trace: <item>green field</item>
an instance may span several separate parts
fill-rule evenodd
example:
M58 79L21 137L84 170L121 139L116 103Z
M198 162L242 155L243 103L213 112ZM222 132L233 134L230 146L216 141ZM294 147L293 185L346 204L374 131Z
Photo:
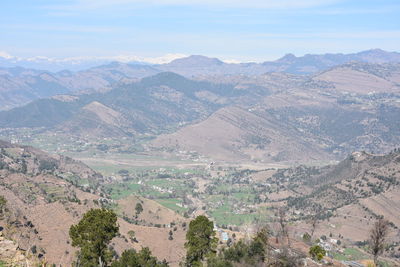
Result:
M183 212L187 211L187 209L179 206L176 204L180 204L182 202L178 199L174 199L170 198L172 199L155 199L158 203L167 208L177 212L179 213L183 213Z
M334 253L333 255L334 259L342 261L360 260L367 259L369 258L367 254L356 248L346 248L343 253Z
M111 184L106 186L105 189L108 193L109 192L112 199L121 199L138 192L140 190L141 186L141 185L133 183L117 183L115 184Z
M217 225L241 225L252 222L260 217L260 214L256 213L249 214L247 213L241 214L237 214L233 212L229 205L225 204L221 206L210 212L210 215L214 218Z

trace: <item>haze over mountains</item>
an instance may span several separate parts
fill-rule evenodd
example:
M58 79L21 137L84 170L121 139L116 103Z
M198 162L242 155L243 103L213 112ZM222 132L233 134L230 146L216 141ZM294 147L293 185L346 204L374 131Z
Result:
M19 62L13 63L5 58L0 61L0 111L25 104L35 99L61 94L91 91L101 91L108 90L119 83L130 83L142 78L166 71L173 72L189 78L216 75L246 75L250 76L259 75L269 72L284 72L294 74L310 74L317 73L347 62L356 61L368 63L393 63L400 62L400 53L375 49L352 54L337 54L307 55L299 57L289 54L275 61L260 63L242 63L238 64L226 63L218 59L201 56L192 56L174 60L170 63L158 65L146 65L134 63L126 63L112 62L99 66L76 72L68 70L53 72L40 69L40 65L33 69L21 68L28 65ZM69 66L65 65L65 69Z
M145 65L154 64L163 64L171 62L172 60L185 57L183 54L168 54L158 57L148 57L148 58L129 55L111 56L96 56L92 57L88 56L60 58L55 58L43 56L23 57L19 57L11 55L5 52L0 52L0 66L9 68L16 67L20 67L44 70L53 72L57 72L65 70L74 71L79 71L94 67L101 65L106 65L112 62L120 62L134 64L141 64Z
M356 149L386 153L400 142L400 108L399 103L400 65L396 53L389 53L378 50L372 50L345 57L348 59L356 57L369 61L390 63L376 63L350 62L327 69L334 62L328 60L331 56L313 56L314 60L288 56L281 61L292 68L306 65L298 63L304 61L320 68L318 73L309 75L280 72L247 73L240 69L233 70L229 67L254 69L251 65L226 64L218 60L197 56L176 60L168 64L156 66L133 65L113 63L77 73L65 72L54 74L39 74L40 82L38 88L44 93L41 88L52 87L59 82L66 86L58 88L60 92L72 92L92 86L85 94L65 95L34 101L24 106L0 112L0 128L42 127L48 131L77 136L81 138L134 137L146 134L157 138L146 146L150 149L173 151L195 151L212 159L225 160L243 160L275 162L286 161L310 161L340 159ZM26 71L14 69L11 74L24 76ZM265 64L255 64L258 69ZM37 76L39 72L27 71Z
M21 58L12 56L5 53L0 53L0 66L8 68L19 67L44 70L52 72L58 72L64 70L79 71L94 67L101 65L106 65L112 62L118 62L136 65L170 65L167 67L174 67L181 68L185 64L191 67L210 67L213 65L225 65L226 71L230 71L226 65L240 65L238 64L229 64L223 60L198 56L191 56L188 58L181 54L168 54L164 57L149 59L129 56L103 57L82 57L59 59L44 57ZM331 53L319 55L315 54L308 54L297 57L292 54L287 54L281 58L274 61L268 61L259 63L276 71L280 68L303 73L308 73L320 70L322 68L330 67L352 61L358 61L371 63L400 62L400 54L396 52L387 52L377 48L357 53L344 54L340 53L335 54ZM249 65L254 66L258 64L247 63L243 63L242 67ZM297 65L289 67L286 65L293 65ZM231 72L236 68L231 68Z
M0 16L0 262L0 267L127 267L400 267L400 2L395 0L368 1L318 0L189 0L39 0L1 1Z
M10 216L0 222L11 227L4 231L8 238L19 240L14 250L41 251L34 258L70 265L75 259L75 250L68 241L68 227L77 221L89 208L108 207L118 212L121 233L111 244L117 255L127 248L149 246L155 255L177 266L184 254L184 240L190 218L205 214L235 242L235 238L248 232L242 226L276 220L274 213L281 205L287 208L293 240L304 234L309 218L316 215L321 223L315 234L340 240L344 245L331 241L334 253L343 253L342 248L363 243L373 222L383 216L390 221L392 249L385 252L385 260L397 263L399 247L397 232L400 222L398 218L400 159L398 146L400 142L400 53L371 50L350 55L335 54L296 56L288 55L274 62L229 64L217 59L200 56L181 58L166 64L150 65L113 62L78 72L68 71L51 72L17 67L0 69L0 137L12 142L0 142L0 193L7 199ZM50 154L18 143L35 145L57 155ZM139 214L131 208L141 203L144 212ZM300 240L304 252L309 248ZM51 221L45 214L52 214Z

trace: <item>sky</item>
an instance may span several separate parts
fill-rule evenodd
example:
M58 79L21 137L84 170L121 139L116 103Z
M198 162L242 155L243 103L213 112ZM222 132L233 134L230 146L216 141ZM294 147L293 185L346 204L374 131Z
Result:
M292 53L296 55L330 53L348 53L377 48L392 51L400 51L400 1L394 0L221 0L0 0L0 56L9 55L21 57L35 57L40 56L56 58L105 57L128 57L168 59L188 55L205 55L235 62L274 60L288 53Z

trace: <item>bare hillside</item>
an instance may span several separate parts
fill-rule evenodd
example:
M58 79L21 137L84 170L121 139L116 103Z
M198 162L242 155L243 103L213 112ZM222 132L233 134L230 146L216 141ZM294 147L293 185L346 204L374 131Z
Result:
M398 82L398 77L400 74L400 68L398 64L390 65L381 65L380 68L376 68L372 65L357 63L348 63L350 64L343 65L324 72L314 77L313 80L326 82L332 86L336 91L362 94L375 93L390 93L399 92L400 88Z
M222 109L215 113L206 120L198 124L188 126L170 135L163 135L157 138L153 143L157 147L173 147L178 150L193 150L217 160L236 160L245 159L249 160L258 159L282 161L298 159L302 157L305 160L312 160L328 158L328 154L316 145L301 141L301 137L288 130L280 127L273 117L265 118L256 115L249 110L245 110L237 107L231 107Z
M68 232L71 225L77 223L85 212L92 208L99 208L105 205L112 205L113 201L99 196L98 186L100 182L104 182L103 177L83 164L67 158L51 156L30 147L23 147L0 142L0 195L4 196L7 201L6 217L0 218L0 225L4 228L4 232L7 237L16 241L20 249L26 252L29 257L35 257L47 262L69 266L75 257L75 249L70 244ZM150 247L155 255L170 262L173 267L177 265L184 253L183 245L185 236L185 228L181 226L183 218L171 211L154 202L142 198L144 209L142 217L145 224L151 223L153 226L136 225L128 222L124 219L119 218L120 231L121 235L112 241L112 246L119 254L124 250L134 247L138 249L142 246ZM173 241L168 239L170 228L164 225L176 222L176 228ZM134 201L125 200L126 210L129 206L134 210ZM129 231L135 231L135 240L130 238ZM129 210L125 214L128 218L133 216Z

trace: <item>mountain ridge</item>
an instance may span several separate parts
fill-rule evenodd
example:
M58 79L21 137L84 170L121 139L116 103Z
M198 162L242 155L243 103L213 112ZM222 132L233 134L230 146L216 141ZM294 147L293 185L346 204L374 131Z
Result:
M260 75L271 72L285 72L299 75L309 75L325 71L336 66L354 61L358 61L366 63L400 63L400 53L376 49L350 54L329 54L315 55L309 54L299 57L289 54L277 60L260 63L226 63L218 59L197 55L176 59L167 64L150 65L134 63L123 63L115 61L108 62L104 64L79 71L62 70L55 72L44 70L26 69L19 66L10 68L0 68L0 110L4 110L25 104L35 99L53 96L59 94L76 94L109 90L115 86L127 84L162 72L173 72L191 78L220 75L218 76L245 75L249 76Z
M235 160L266 161L299 161L303 155L300 151L305 149L310 152L309 160L315 160L320 157L326 160L341 158L350 152L356 150L386 152L399 141L400 132L399 123L400 114L399 97L400 64L371 64L354 62L338 66L316 75L310 76L276 73L269 73L258 76L241 76L211 77L210 82L206 79L193 80L172 72L162 72L129 84L121 84L110 90L103 92L95 92L73 96L56 97L35 101L25 106L7 111L0 112L0 128L43 127L48 131L64 132L81 138L86 137L105 138L109 132L114 137L133 138L142 135L159 136L163 134L169 139L178 141L167 144L163 141L155 148L176 151L176 144L188 151L196 150L206 156L214 158L213 150L232 155ZM216 134L210 139L221 140L229 136L219 130L215 120L219 121L232 130L230 134L237 134L223 148L220 144L213 144L207 152L198 145L208 143L209 135ZM282 137L292 145L283 146ZM193 138L198 133L203 133L203 138ZM185 130L193 128L195 124L199 131ZM185 140L192 140L184 145L179 143Z
M14 57L4 53L0 55L0 66L6 68L11 68L17 66L26 68L41 69L52 72L60 72L64 70L76 71L80 71L102 65L108 65L114 62L138 65L150 65L157 66L169 64L175 65L180 62L188 63L188 61L196 62L196 59L205 62L213 63L218 65L227 64L231 64L217 58L213 58L202 55L179 56L171 57L170 61L166 63L153 63L144 61L132 60L119 60L116 58L105 59L76 58L66 59L62 60L44 57L32 57L27 60L23 58ZM366 50L360 52L346 53L305 54L302 56L296 56L293 54L289 53L275 60L261 62L258 64L266 64L274 62L280 62L289 60L301 60L307 58L324 58L324 57L332 59L345 58L349 61L348 58L351 58L370 63L380 63L399 62L400 53L393 51L387 51L377 48ZM243 62L238 64L252 64L255 62ZM71 68L66 67L62 68L63 64ZM338 63L343 64L344 62Z

